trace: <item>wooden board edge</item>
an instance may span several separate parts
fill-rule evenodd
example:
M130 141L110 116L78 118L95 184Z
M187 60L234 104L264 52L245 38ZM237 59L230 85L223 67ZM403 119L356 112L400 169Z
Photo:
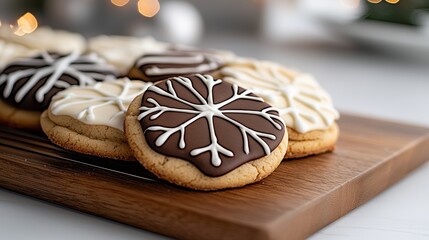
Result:
M314 200L305 207L291 214L281 217L267 226L267 232L270 239L304 239L343 216L354 209L362 205L403 178L421 165L429 160L429 135L426 135L396 153L392 153L392 155L381 163L358 176L349 182L319 198ZM404 162L409 163L404 166ZM383 179L389 179L384 182ZM389 171L384 170L389 168ZM288 235L284 234L287 231Z
M150 196L140 203L145 204L145 208L135 205L123 212L123 205L106 205L96 199L103 199L108 195L114 196L118 193L110 189L100 195L94 195L95 199L85 199L84 203L77 203L80 198L67 195L67 189L59 188L51 189L47 188L37 189L26 183L35 182L41 182L45 179L56 180L60 184L67 184L71 179L64 179L64 173L68 177L72 177L72 181L79 184L82 177L94 182L98 181L97 177L103 181L107 178L100 172L89 176L85 173L77 172L70 173L49 171L43 167L29 169L27 160L23 159L0 161L0 186L18 192L57 204L100 216L172 237L187 239L221 239L225 238L232 239L238 238L255 239L301 239L306 237L344 215L350 211L366 202L401 179L410 172L429 159L429 134L412 142L391 155L379 164L338 188L309 203L303 208L287 215L282 216L269 224L262 226L241 225L235 222L230 223L211 216L204 215L171 205L165 205L152 202ZM89 196L93 185L81 184L85 194ZM197 234L193 231L187 231L191 228L198 229L211 228ZM175 225L171 223L172 219L181 220ZM141 209L141 214L130 210ZM22 178L15 179L17 174L21 174ZM196 223L195 219L205 219ZM3 173L10 170L13 174ZM290 235L283 235L286 231ZM388 179L381 182L380 179ZM350 204L344 205L345 201ZM145 211L150 211L147 215ZM355 185L359 187L350 187Z
M253 239L268 239L268 233L265 229L258 226L242 225L221 220L213 216L209 216L178 207L173 204L160 203L149 196L137 202L130 201L122 204L129 204L127 210L117 202L107 202L99 201L108 197L117 198L121 193L116 191L112 188L105 188L101 191L97 190L93 191L91 188L98 189L90 183L101 177L101 180L109 181L108 177L104 179L100 173L94 173L90 176L83 173L66 174L68 178L64 178L64 172L34 167L25 160L0 158L0 187L26 195L30 197L46 201L61 207L66 207L89 214L98 216L167 236L182 239L236 239L240 238ZM89 196L82 202L82 196L70 194L68 185L70 183L84 195ZM32 184L42 183L48 180L56 183L58 187L46 186L40 186L36 189ZM199 229L198 233L189 229Z
M348 111L340 110L340 114L341 116L339 121L347 120L351 119L355 119L355 120L359 119L367 121L378 122L383 122L387 124L395 125L399 125L405 127L418 128L422 130L424 132L429 132L429 128L428 126L412 122L398 119L394 119L370 114L365 114L353 112Z

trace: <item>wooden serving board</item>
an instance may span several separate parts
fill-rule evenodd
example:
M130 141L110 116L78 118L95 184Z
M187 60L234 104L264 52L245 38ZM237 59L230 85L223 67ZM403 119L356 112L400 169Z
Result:
M65 206L111 219L172 237L191 239L301 239L309 235L367 201L403 177L408 173L429 159L429 129L347 115L343 115L339 123L341 132L336 152L297 160L284 161L273 174L261 182L238 189L210 192L198 192L176 187L155 178L136 163L125 163L85 156L60 149L49 143L45 137L26 133L0 126L0 183L2 187Z

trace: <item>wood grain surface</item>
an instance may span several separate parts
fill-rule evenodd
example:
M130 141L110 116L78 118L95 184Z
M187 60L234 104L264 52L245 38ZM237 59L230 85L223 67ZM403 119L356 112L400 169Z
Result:
M126 163L91 157L63 150L49 143L45 137L0 127L0 186L15 191L85 212L97 215L172 237L188 239L302 239L367 201L403 177L408 173L429 159L429 129L348 115L343 115L339 123L341 132L336 152L302 159L284 161L274 173L263 181L243 188L206 193L193 191L173 186L157 179L136 163Z

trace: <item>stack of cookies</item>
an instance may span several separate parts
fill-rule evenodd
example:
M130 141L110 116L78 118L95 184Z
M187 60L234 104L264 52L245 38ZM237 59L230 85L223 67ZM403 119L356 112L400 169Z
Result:
M42 28L23 38L16 38L0 31L0 124L36 132L42 130L54 144L70 150L90 155L125 161L138 161L148 170L160 178L180 186L204 191L238 187L256 182L270 175L284 159L297 158L333 151L339 134L337 123L339 116L329 95L311 75L288 69L276 63L238 57L227 51L205 50L159 42L151 38L138 38L118 36L100 36L87 40L76 34Z

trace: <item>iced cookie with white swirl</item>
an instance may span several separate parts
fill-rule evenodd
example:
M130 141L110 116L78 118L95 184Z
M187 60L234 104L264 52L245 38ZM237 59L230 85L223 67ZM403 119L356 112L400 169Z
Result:
M225 80L253 90L257 95L262 97L266 102L279 109L280 115L286 123L289 137L289 144L286 158L295 158L308 156L334 150L339 135L339 131L336 121L339 117L339 113L334 107L331 99L329 95L311 75L290 70L280 65L271 62L267 62L248 59L242 59L230 64L221 69L220 74Z
M185 52L192 53L200 53L211 56L212 57L216 59L220 62L225 63L232 61L236 58L236 56L233 52L225 50L211 49L202 49L191 46L179 44L171 44L168 49L168 50L173 51Z
M153 54L146 54L137 59L133 67L128 74L129 77L134 78L141 79L148 82L155 82L177 76L186 76L196 74L209 74L214 72L225 64L218 58L214 57L212 54L208 54L203 51L165 51L165 52Z
M22 57L27 57L35 54L36 52L37 51L28 48L19 44L12 43L2 40L0 40L0 70L4 68L7 64L13 61L17 58Z
M131 103L125 119L125 133L131 148L137 160L147 169L159 177L174 184L189 188L205 191L239 187L259 181L269 175L277 168L286 152L288 139L283 121L276 110L250 91L208 75L197 74L185 77L173 77L149 87L145 93L139 96Z
M22 36L18 36L13 33L9 28L0 28L0 39L3 39L4 41L22 45L30 49L41 51L47 51L59 53L64 54L68 54L72 52L77 52L82 53L86 51L86 40L82 35L61 30L54 30L49 27L43 26L37 28L33 33Z
M97 36L88 40L88 47L89 51L96 53L105 59L109 63L117 67L122 75L126 75L131 67L132 67L137 58L145 54L150 53L157 53L162 52L168 50L169 44L157 41L151 37L145 37L141 38L126 36L112 36L100 35L102 36Z
M128 145L124 135L124 122L125 114L132 100L137 96L143 93L152 84L136 80L132 81L127 78L101 82L91 86L74 86L57 93L53 98L49 108L41 115L41 125L44 132L52 142L66 149L86 154L91 155L119 160L130 161L134 160L133 155Z
M75 53L64 55L54 53L42 52L32 57L17 59L6 66L0 73L0 110L0 123L19 128L35 130L40 130L40 116L43 111L47 109L53 96L58 92L73 85L85 86L94 84L97 82L116 78L117 73L114 67L105 63L104 61L94 54L82 55Z

